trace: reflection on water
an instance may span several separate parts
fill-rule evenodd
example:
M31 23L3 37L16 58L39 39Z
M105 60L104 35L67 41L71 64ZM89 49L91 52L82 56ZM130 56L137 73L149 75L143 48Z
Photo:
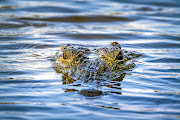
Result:
M90 120L95 119L111 119L115 120L124 119L138 119L178 120L180 117L180 99L179 83L180 73L180 56L179 51L180 41L180 8L179 10L180 2L177 0L151 0L147 1L141 0L128 0L124 1L112 0L104 0L100 1L94 0L47 0L43 1L39 0L1 0L0 3L0 100L0 113L1 119L57 119L68 120L73 119L82 120L85 118ZM56 57L63 54L59 47L69 44L87 48L91 51L90 60L96 61L89 66L97 66L98 62L92 50L106 47L113 41L119 42L124 52L129 51L141 56L126 63L127 64L135 63L136 67L129 69L125 69L118 73L114 78L111 71L104 72L102 76L84 77L76 71L72 72L68 71L60 72L54 69L54 62L60 58ZM91 73L101 66L85 70Z
M120 83L124 78L126 74L124 73L122 73L119 77L111 79L112 80L107 80L105 84L103 79L103 81L101 80L96 80L98 81L92 80L86 80L82 82L91 83L92 81L93 85L93 90L92 88L80 90L77 89L79 88L73 89L67 89L69 88L64 89L66 93L67 92L72 92L79 91L79 93L85 96L90 97L99 96L103 95L103 91L102 91L98 89L105 85L106 87L110 88L117 89L121 90L121 86L120 88L121 83ZM69 76L67 72L65 73L63 73L62 80L62 84L70 84L70 86L79 87L84 87L83 84L79 83L79 84L73 82L78 81ZM121 92L109 91L104 92L107 94L108 93L121 94ZM72 84L73 83L75 84Z

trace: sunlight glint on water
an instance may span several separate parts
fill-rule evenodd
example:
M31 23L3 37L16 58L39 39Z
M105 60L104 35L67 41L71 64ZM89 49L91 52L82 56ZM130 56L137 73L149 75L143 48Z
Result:
M180 117L180 59L180 32L180 18L180 2L176 0L151 0L147 1L141 0L129 0L125 1L111 0L104 0L100 1L92 0L47 0L43 1L39 0L1 0L0 3L0 93L0 119L25 119L29 120L33 119L52 120L58 119L61 120L90 120L94 119L101 120L109 119L116 120L122 119L153 120L178 120ZM99 48L106 47L113 41L119 42L124 51L131 51L142 56L131 61L137 65L131 70L122 72L121 79L104 78L103 80L99 81L74 80L65 74L57 72L54 68L54 62L58 59L56 53L61 54L60 47L70 43L80 47L86 47L92 51ZM87 90L93 93L93 90L97 92L96 96L92 97L86 95ZM90 57L92 61L98 57L92 52Z

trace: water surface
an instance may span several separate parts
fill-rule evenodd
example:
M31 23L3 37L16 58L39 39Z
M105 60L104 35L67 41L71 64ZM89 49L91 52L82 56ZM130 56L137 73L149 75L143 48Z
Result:
M139 119L158 120L178 120L180 117L180 40L180 0L104 0L99 1L95 0L7 0L1 0L0 3L0 93L0 118L5 119L30 120L30 119L53 120L57 119L68 120L90 120L94 119L101 120ZM113 41L119 42L122 48L129 51L134 51L142 55L133 61L137 66L130 71L124 71L122 80L116 81L103 81L109 83L109 86L101 85L97 87L97 83L85 83L81 80L64 82L63 78L63 74L56 72L53 68L53 56L60 50L60 46L68 44L74 44L87 47L91 49L108 46ZM95 88L104 93L98 96L90 97L85 96L78 91Z

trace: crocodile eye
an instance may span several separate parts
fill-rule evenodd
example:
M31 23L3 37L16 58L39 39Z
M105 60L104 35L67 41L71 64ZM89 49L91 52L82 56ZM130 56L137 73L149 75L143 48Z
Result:
M113 42L109 45L112 46L114 46L120 44L117 42Z

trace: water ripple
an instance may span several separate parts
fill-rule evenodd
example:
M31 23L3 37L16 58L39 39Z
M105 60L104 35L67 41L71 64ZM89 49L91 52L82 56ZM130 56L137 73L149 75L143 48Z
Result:
M47 0L43 1L39 0L0 0L0 94L0 113L1 119L43 119L82 120L85 118L89 120L95 119L99 120L110 119L116 120L123 119L133 119L137 120L141 119L156 120L178 120L180 112L180 93L179 88L180 70L180 40L180 27L179 23L180 11L179 7L180 3L178 0L128 0L124 1L112 0L104 0L100 1L94 0ZM63 54L59 47L71 44L81 47L87 47L92 51L99 48L107 47L113 41L119 42L124 52L130 51L135 53L141 57L131 60L137 66L128 71L123 71L120 78L111 78L107 75L100 80L88 80L76 79L66 76L66 74L58 73L53 69L53 64L59 54Z
M29 20L38 21L42 21L57 22L79 22L77 23L82 22L109 22L124 21L131 21L131 19L130 18L111 16L66 16L62 17L54 17L42 18L38 18L22 17L18 19L23 20Z

